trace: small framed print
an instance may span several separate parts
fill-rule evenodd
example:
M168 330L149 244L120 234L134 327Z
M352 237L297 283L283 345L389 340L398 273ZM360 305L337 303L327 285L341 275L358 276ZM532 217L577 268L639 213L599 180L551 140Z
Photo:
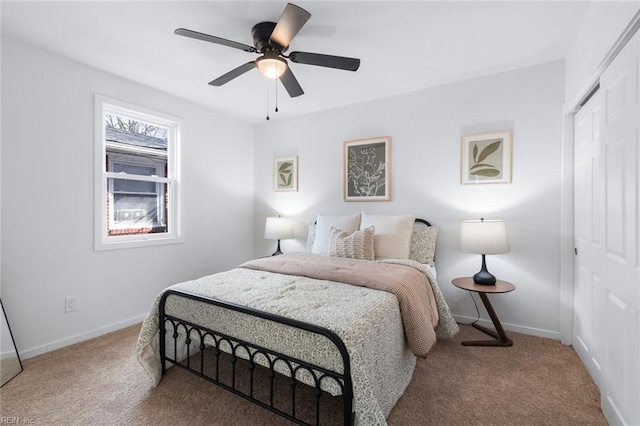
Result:
M390 173L391 161L391 137L379 137L368 139L348 141L344 142L343 166L344 172L344 201L391 201L391 177Z
M461 155L461 181L462 185L471 184L510 183L512 172L511 155L512 141L511 132L500 132L464 135L462 138Z
M274 164L274 191L279 192L294 191L292 192L298 191L298 156L291 156L287 157L276 158Z

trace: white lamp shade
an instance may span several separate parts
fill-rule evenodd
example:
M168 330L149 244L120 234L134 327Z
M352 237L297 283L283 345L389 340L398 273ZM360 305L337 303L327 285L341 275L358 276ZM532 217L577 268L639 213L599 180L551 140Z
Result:
M466 220L461 223L460 246L460 250L468 253L481 254L499 254L508 253L510 250L509 242L507 236L505 223L501 220Z
M264 238L276 240L287 239L293 238L293 225L292 220L288 218L274 217L267 217L266 222Z

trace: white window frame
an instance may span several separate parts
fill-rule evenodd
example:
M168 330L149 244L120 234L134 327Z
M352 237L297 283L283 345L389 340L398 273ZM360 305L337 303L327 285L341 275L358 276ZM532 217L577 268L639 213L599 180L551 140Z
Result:
M180 147L182 122L180 118L115 99L96 94L95 99L95 229L94 247L96 251L180 243L184 241L182 229L181 188L180 171ZM106 171L106 136L104 116L108 113L112 113L168 128L167 137L167 177L131 175ZM168 232L162 233L119 235L109 236L107 227L108 195L108 178L115 178L162 183L167 184L168 204L167 212L168 218Z

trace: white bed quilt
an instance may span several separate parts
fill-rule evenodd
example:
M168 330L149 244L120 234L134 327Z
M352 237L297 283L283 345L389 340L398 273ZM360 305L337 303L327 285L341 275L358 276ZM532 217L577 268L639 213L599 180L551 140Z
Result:
M398 302L394 294L336 282L239 268L168 287L241 305L325 327L339 335L350 353L357 425L383 425L387 416L410 382L417 359L409 348L403 331ZM167 301L166 312L199 324L215 324L212 329L250 341L327 368L341 371L342 361L336 348L324 337L235 312L217 309L197 309L198 302L170 297ZM162 292L156 299L143 324L137 344L137 358L156 386L161 381L161 368L159 351L158 306ZM432 267L412 261L386 260L390 263L401 263L421 270L428 278L436 299L440 319L436 331L439 338L452 337L458 330L435 280L435 272ZM336 395L336 388L327 385L326 390ZM173 351L172 345L167 344L167 351ZM178 356L185 357L186 347Z

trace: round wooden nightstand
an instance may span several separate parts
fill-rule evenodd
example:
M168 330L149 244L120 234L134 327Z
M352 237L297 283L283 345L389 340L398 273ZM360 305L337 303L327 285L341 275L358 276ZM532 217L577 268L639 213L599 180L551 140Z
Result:
M495 285L481 285L475 284L472 277L460 277L452 280L452 284L461 289L478 293L494 325L496 331L488 329L475 323L472 324L473 327L493 337L496 340L463 341L461 345L470 346L498 346L507 347L513 345L513 341L507 337L505 332L486 294L495 293L507 293L515 290L516 286L509 282L498 280Z

